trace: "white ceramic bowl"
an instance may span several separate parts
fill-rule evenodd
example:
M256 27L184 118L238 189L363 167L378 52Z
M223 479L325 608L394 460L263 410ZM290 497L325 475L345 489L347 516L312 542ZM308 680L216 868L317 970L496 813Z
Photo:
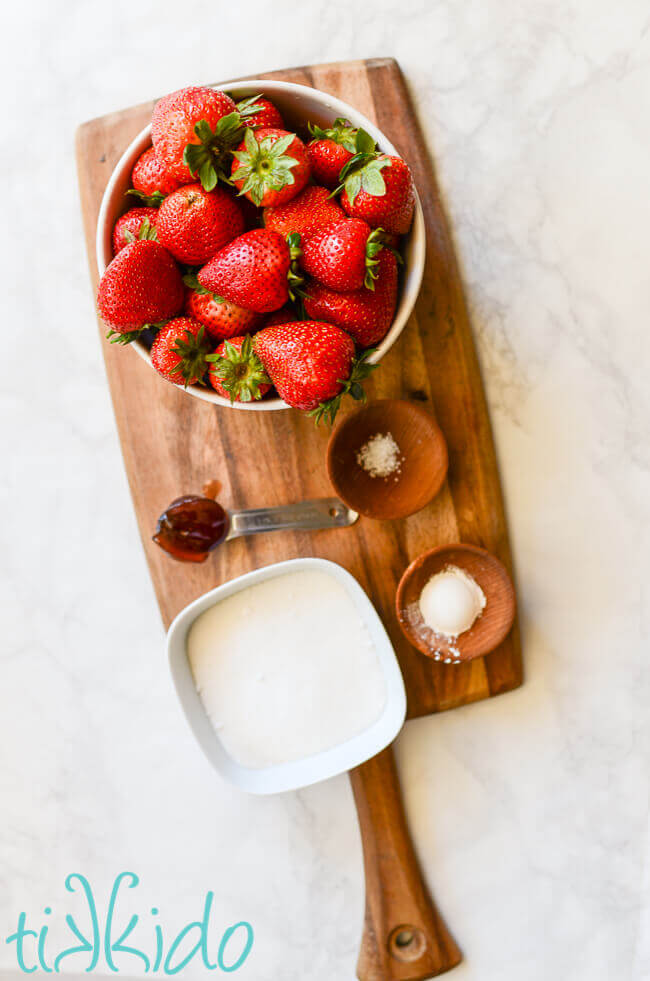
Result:
M237 101L250 95L261 93L266 95L276 104L289 126L303 124L308 119L323 126L329 125L338 117L345 117L356 127L361 127L368 131L382 151L397 155L395 147L373 123L347 103L310 87L279 81L253 80L244 82L227 82L212 87L227 90ZM131 170L138 157L152 143L149 125L130 144L118 162L105 189L98 218L96 242L97 265L101 277L112 258L112 230L117 219L125 210L136 205L124 194L130 185ZM417 194L413 225L403 244L404 268L401 275L400 293L393 323L388 333L369 360L376 364L392 346L404 328L411 313L421 285L425 258L425 233L422 209ZM264 411L288 408L285 402L277 397L249 403L232 403L215 392L200 386L190 386L185 390L190 394L209 402L241 410ZM143 343L136 341L129 345L151 365L150 353Z
M271 794L310 785L356 767L378 753L394 740L403 725L406 712L406 696L402 676L393 648L383 625L367 595L353 576L336 563L316 558L299 558L274 564L246 574L208 592L183 609L171 624L167 637L167 649L172 678L187 720L203 752L222 776L243 790L257 794ZM186 649L187 636L195 619L208 608L247 587L271 578L302 570L317 570L332 576L343 585L356 607L369 632L378 655L386 686L387 698L382 714L370 727L343 743L329 750L286 763L255 769L242 766L228 754L211 724L196 690Z

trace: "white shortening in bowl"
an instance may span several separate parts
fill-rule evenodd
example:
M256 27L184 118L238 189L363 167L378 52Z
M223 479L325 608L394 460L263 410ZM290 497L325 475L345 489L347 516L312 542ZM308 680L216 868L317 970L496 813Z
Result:
M264 94L276 104L290 128L308 119L324 127L331 125L337 117L345 117L354 127L366 129L382 151L392 155L399 155L392 143L370 120L345 102L311 87L281 81L251 80L244 82L223 82L211 87L227 90L236 101L257 94ZM112 259L112 230L117 219L127 208L126 192L130 185L131 170L137 159L151 143L151 127L147 126L130 144L118 162L109 180L102 199L97 225L96 252L98 270L100 277ZM404 239L404 268L401 275L400 295L391 328L368 361L377 364L393 345L403 330L413 309L422 281L425 260L426 238L422 208L417 193L412 229ZM283 400L276 398L246 403L231 401L204 387L193 385L185 389L189 394L209 402L244 411L268 411L289 408ZM136 340L130 346L151 365L149 352L144 344Z
M379 752L395 739L404 722L406 711L405 688L395 653L381 621L369 599L354 577L336 563L316 558L301 558L278 563L244 575L209 592L189 605L175 618L168 631L167 648L172 677L184 712L197 741L212 764L225 778L242 789L256 794L269 794L309 785L354 768ZM305 754L301 747L301 732L285 732L281 741L286 749L289 740L293 741L286 761L253 767L243 765L228 748L210 719L205 704L198 692L188 650L188 639L193 626L203 614L254 586L290 580L293 572L305 578L310 572L328 577L344 590L346 600L350 602L374 653L373 670L377 677L368 677L368 684L382 690L377 713L366 713L366 721L360 731L347 729L353 733L324 750ZM337 723L337 699L330 672L328 683L312 690L312 709L316 715L321 709ZM341 700L349 703L341 708L348 720L355 714L346 685L361 691L362 677L352 681L353 675L342 670L338 682ZM304 705L292 710L292 699L299 699L301 694L286 677L286 719L305 719ZM242 730L247 724L255 728L256 718L238 719L240 744ZM273 643L268 643L268 659L274 658ZM260 718L265 714L262 706L257 710ZM275 666L270 662L267 669L271 672ZM228 669L221 677L228 678Z

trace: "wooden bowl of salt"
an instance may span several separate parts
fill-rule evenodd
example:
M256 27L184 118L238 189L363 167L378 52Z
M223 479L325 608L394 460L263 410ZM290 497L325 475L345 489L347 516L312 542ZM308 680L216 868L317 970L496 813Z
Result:
M419 405L403 400L374 400L342 419L330 438L327 455L328 474L335 491L347 506L364 515L376 519L398 519L414 514L426 506L437 494L444 483L448 466L447 446L443 434L433 417Z

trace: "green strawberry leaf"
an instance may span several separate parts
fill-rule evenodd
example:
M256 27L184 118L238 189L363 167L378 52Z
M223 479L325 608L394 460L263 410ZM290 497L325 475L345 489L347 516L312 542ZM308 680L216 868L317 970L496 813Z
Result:
M144 324L141 328L128 332L122 333L109 329L105 335L111 344L119 344L125 346L139 339L143 333L149 330L159 330L165 325L166 321L156 323L150 323Z
M278 139L273 142L270 137L267 137L263 140L261 145L265 144L268 139L268 145L264 147L264 149L271 152L274 157L281 157L288 149L293 142L295 138L294 134L290 133L285 136Z
M244 140L246 148L246 151L252 159L256 159L259 155L259 150L260 146L255 138L253 130L251 128L247 128L244 135Z
M386 158L368 160L357 168L348 173L343 184L351 204L353 204L354 200L361 189L373 196L383 196L386 192L386 186L380 171L385 167L390 166L390 160Z
M237 103L237 109L242 119L251 119L254 125L254 117L261 111L262 107L257 104L257 100L261 98L260 94L244 99Z
M200 142L187 144L183 154L183 160L193 176L197 176L206 191L213 190L219 181L231 183L229 173L233 147L241 140L242 128L242 119L238 112L232 112L219 120L213 132L207 120L199 120L193 129Z
M369 364L367 359L377 350L370 347L353 359L350 374L347 379L336 379L343 387L340 393L332 398L322 402L307 414L315 420L315 424L319 425L323 419L332 425L340 407L342 399L346 394L358 401L366 401L366 394L361 383L379 366L373 364Z
M328 139L342 146L350 152L354 154L356 151L356 145L357 129L351 126L350 122L342 117L338 117L331 128L323 128L311 123L308 124L308 130L311 136L317 140Z
M178 364L168 372L169 376L179 373L186 389L194 378L201 379L205 373L207 356L213 347L205 333L205 329L202 325L195 335L189 330L185 330L185 339L178 338L169 350L179 358ZM181 384L180 380L174 383Z
M222 386L229 394L231 403L237 400L244 402L256 401L262 398L259 386L271 384L271 380L265 371L259 358L253 349L250 334L246 336L239 351L229 340L224 341L224 355L215 353L208 355L205 360L213 365L212 370L218 377Z
M373 196L383 196L386 192L386 186L379 168L373 166L373 164L379 164L383 161L375 161L366 166L361 172L361 187L367 193Z
M382 228L377 228L370 233L366 242L365 255L365 270L364 284L367 289L374 291L375 287L375 280L378 274L378 268L379 261L376 257L385 246L384 236L386 235Z
M214 293L201 285L195 272L189 272L182 276L184 284L197 293L201 295L210 295L214 301L220 304L225 302L225 298L222 296Z
M143 205L150 207L159 207L166 195L159 191L158 190L154 191L152 195L148 195L143 192L132 188L127 190L127 194L137 197L141 201Z
M367 132L361 128L359 128L356 137L355 149L358 154L373 154L376 150L376 146L375 142Z
M211 161L205 161L201 166L198 172L199 179L203 187L207 192L212 191L218 182L218 174L216 169Z
M345 188L350 204L353 204L355 199L362 187L362 179L360 173L354 173L345 181Z
M158 239L156 227L150 223L149 219L145 217L140 227L138 235L138 240L146 240L157 241Z
M286 151L296 138L292 132L276 140L272 137L266 137L258 142L252 129L247 128L244 136L245 150L235 151L233 155L240 165L233 177L237 183L242 182L239 195L248 195L254 203L259 207L268 189L277 191L296 182L291 170L299 163L294 157L286 155Z

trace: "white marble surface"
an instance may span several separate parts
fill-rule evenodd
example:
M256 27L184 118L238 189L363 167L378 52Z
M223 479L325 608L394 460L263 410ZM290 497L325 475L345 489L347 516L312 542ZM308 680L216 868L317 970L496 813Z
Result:
M20 909L37 915L48 902L61 914L65 873L82 870L102 895L120 870L139 873L144 908L155 901L169 930L199 913L205 890L215 889L215 923L248 918L257 930L254 952L237 976L257 981L328 981L353 977L363 900L360 850L349 786L344 777L301 793L259 802L221 784L196 750L173 698L163 655L163 634L132 515L93 320L74 171L73 134L80 121L190 83L293 64L390 54L401 60L436 157L465 273L495 427L518 568L528 681L518 693L409 725L398 741L398 756L412 829L427 875L467 958L452 976L459 981L603 981L650 978L648 574L650 473L648 186L650 95L650 19L645 0L484 0L269 3L63 2L11 4L2 16L2 264L4 336L0 391L4 453L0 534L3 639L0 660L0 937L7 937ZM0 968L13 965L12 950L0 942Z

